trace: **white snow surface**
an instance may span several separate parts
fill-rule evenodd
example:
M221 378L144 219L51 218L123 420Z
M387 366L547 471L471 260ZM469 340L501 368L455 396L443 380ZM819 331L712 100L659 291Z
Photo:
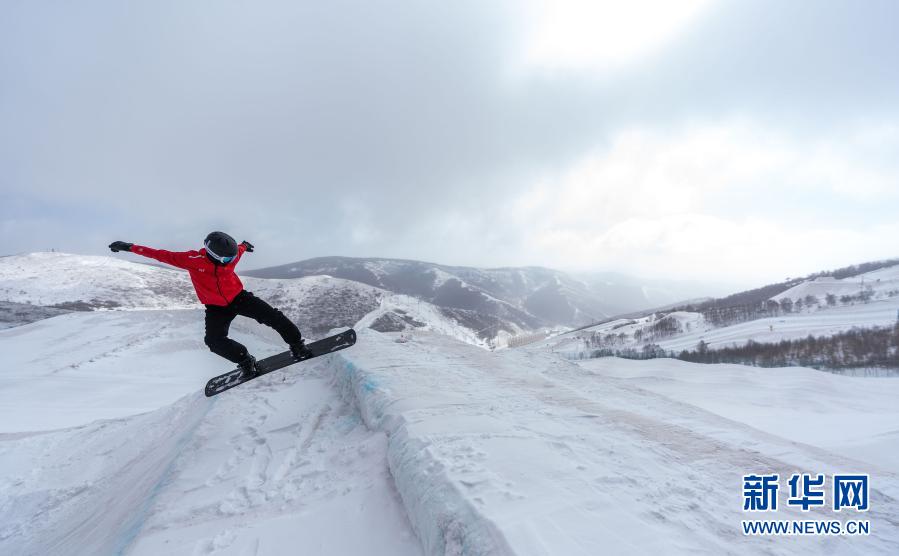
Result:
M690 332L670 338L662 338L655 342L667 350L695 349L699 341L704 340L711 348L734 344L741 345L750 339L759 342L777 342L783 339L797 339L813 335L818 337L829 336L858 327L887 326L896 323L899 309L899 297L874 300L868 303L825 308L814 311L790 314L756 320L719 328L708 328L694 327Z
M21 255L0 257L0 300L39 305L53 305L66 302L91 301L113 302L122 308L184 308L198 305L187 273L183 271L136 263L107 256L89 256L50 252L38 252Z
M641 554L897 554L899 534L899 380L843 377L801 368L761 369L730 365L695 365L674 360L630 361L612 358L572 363L552 353L548 345L491 352L476 346L412 297L385 296L380 307L357 324L359 339L353 348L270 374L208 400L200 391L208 378L231 367L202 345L202 311L163 309L72 313L0 331L5 380L0 383L0 554L222 554L546 555ZM743 474L865 472L871 475L871 509L864 514L797 511L785 504L787 488L782 484L780 510L761 519L869 519L872 533L864 537L746 537L741 534ZM836 328L884 319L890 298L790 317L797 335L813 326ZM275 332L240 317L232 325L233 335L261 356L284 349ZM429 323L429 329L383 335L362 326L392 308ZM65 297L43 286L51 278L11 274L0 280L0 291L29 291L41 303ZM79 293L106 286L93 270L67 288ZM787 323L776 323L776 333L791 333ZM314 287L329 287L328 279L315 278ZM676 316L699 327L693 315Z
M780 315L716 328L708 323L700 313L682 312L660 313L677 320L684 331L667 337L653 337L650 328L654 321L653 315L634 319L619 319L554 337L533 345L530 349L549 349L572 356L578 356L589 350L584 340L593 333L623 335L625 341L604 347L640 349L645 343L653 343L671 351L693 350L702 339L710 348L745 344L749 339L761 343L803 338L809 336L826 337L855 328L893 325L899 318L899 265L840 280L825 276L805 281L770 299L778 302L785 298L796 300L812 295L818 299L819 305ZM858 294L865 289L870 289L873 298L866 303L860 301L828 307L825 300L828 292L837 296ZM644 333L640 340L635 340L634 334L638 329Z
M836 279L832 277L820 277L813 280L807 280L772 298L778 301L784 298L789 298L793 300L804 298L808 295L813 295L823 301L827 294L831 293L837 296L857 294L865 288L870 287L875 294L882 294L899 289L899 264L844 279Z
M380 298L380 306L366 315L355 324L356 329L368 328L379 317L391 311L399 311L425 325L420 330L425 331L436 332L476 346L487 347L488 342L477 335L476 331L461 325L456 321L445 316L438 307L432 304L410 296L399 294L388 294Z
M899 542L899 475L895 473L899 381L838 377L807 369L777 369L758 374L738 366L702 366L667 360L640 362L606 359L582 367L545 353L523 350L484 351L437 334L415 333L410 341L392 342L389 336L366 331L359 336L362 347L330 360L354 393L368 427L387 432L389 466L413 526L429 554L653 554L657 553L892 554ZM869 538L754 538L741 535L742 503L741 478L743 474L775 472L788 477L792 472L832 473L852 470L870 472L876 503L866 515L874 524ZM808 515L787 507L782 499L778 519L809 519Z
M71 314L0 332L0 348L7 362L0 394L0 554L20 555L187 554L421 554L421 547L411 528L387 470L385 433L365 428L353 400L341 396L323 359L258 379L224 395L206 399L201 391L207 379L231 367L202 346L202 311L105 311ZM234 334L260 355L284 349L277 337L251 321L236 319Z
M605 335L623 333L627 336L623 344L610 346L614 348L628 347L639 348L648 341L656 344L669 351L694 350L701 339L711 347L720 347L745 344L749 339L758 342L777 342L784 339L798 339L813 335L817 337L831 336L857 327L888 326L896 323L899 312L899 296L876 298L868 303L827 307L754 320L721 327L714 327L705 322L701 314L680 312L670 314L684 325L685 332L666 337L653 338L645 332L652 322L650 317L635 319L635 323L622 325L627 320L621 319L579 331L556 336L533 346L538 349L551 349L574 356L587 350L584 338L594 332ZM644 330L644 337L639 341L634 340L633 333L639 329Z
M849 458L859 458L868 467L876 467L880 472L899 469L899 404L895 404L899 391L899 380L849 377L805 368L758 368L741 365L698 365L676 360L637 361L614 358L601 358L577 362L585 370L602 376L619 379L657 394L683 401L728 419L745 423L757 429L796 442L818 446ZM808 426L808 420L814 420L815 426Z

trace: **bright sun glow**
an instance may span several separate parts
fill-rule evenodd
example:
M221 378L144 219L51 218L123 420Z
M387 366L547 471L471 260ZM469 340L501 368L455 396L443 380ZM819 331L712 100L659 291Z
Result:
M573 69L608 69L626 64L656 49L685 28L689 22L709 4L709 0L630 0L626 1L590 0L534 0L531 11L531 32L525 54L527 65L546 69L560 68Z
M744 121L735 120L668 130L636 128L618 133L609 146L602 146L568 169L545 176L520 194L510 212L514 229L527 230L523 244L550 266L576 268L581 261L642 275L659 276L659 270L686 277L713 253L717 265L705 268L704 277L749 283L772 278L765 265L749 265L746 261L765 261L774 268L815 268L817 253L808 246L825 245L833 260L874 260L894 250L899 224L849 219L854 207L874 202L893 207L899 199L895 176L899 175L899 126L888 123L866 124L811 139ZM842 219L827 215L809 223L793 217L801 214L802 207L791 200L808 198L822 215L844 214Z

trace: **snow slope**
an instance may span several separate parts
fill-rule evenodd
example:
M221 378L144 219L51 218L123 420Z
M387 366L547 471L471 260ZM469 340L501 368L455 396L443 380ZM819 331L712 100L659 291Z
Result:
M69 314L0 332L0 347L6 362L0 397L0 554L33 555L62 554L421 554L421 548L410 527L387 470L385 434L366 429L352 402L331 385L331 372L307 364L242 385L238 394L206 399L200 391L208 378L228 367L201 344L202 313L198 311L105 311ZM282 348L278 339L253 323L237 319L235 332L255 353L271 353Z
M628 348L640 349L645 343L655 343L667 350L694 350L701 339L711 347L745 344L749 339L761 343L802 338L812 335L820 337L833 335L857 327L888 326L899 321L899 264L840 280L829 277L821 277L803 282L770 299L779 303L782 299L805 300L807 296L816 297L818 304L780 315L716 328L707 322L701 313L679 311L650 315L632 319L622 318L554 337L533 346L537 349L550 349L576 357L590 350L586 340L595 334L606 336L610 334L623 335L622 339L603 346L615 349ZM662 315L679 323L681 331L669 336L660 336L653 333L652 327ZM826 294L833 294L838 300L842 296L858 296L864 289L870 293L871 299L866 303L858 300L829 307L826 303ZM639 331L643 335L638 340L634 333Z
M488 347L488 342L477 335L477 331L461 325L441 312L439 308L431 304L410 296L395 294L382 297L378 308L366 315L356 323L356 328L362 329L371 327L379 318L388 313L399 314L407 317L419 325L407 325L405 329L436 332L473 345Z
M389 466L412 523L429 554L648 554L653 553L894 554L899 542L899 479L894 466L899 417L899 381L859 379L831 376L806 369L778 369L757 380L740 382L744 368L725 367L736 376L718 375L722 367L691 365L669 360L638 362L607 359L585 368L544 353L524 350L483 351L442 336L415 332L411 341L397 343L385 335L363 331L358 342L365 347L331 360L358 400L367 426L387 432ZM802 470L818 474L862 470L872 475L872 535L862 538L752 538L741 535L741 475L774 471L785 475ZM702 387L694 390L688 380L668 391L643 387L677 373L685 365ZM735 388L745 398L729 408L708 407L703 391L719 394ZM820 434L821 418L842 423L831 435ZM787 507L778 513L778 519L808 519L803 513ZM789 418L790 431L785 434L783 418ZM724 395L721 406L732 402Z
M38 252L0 258L0 300L47 306L51 305L79 303L87 307L155 308L185 308L198 306L186 272L171 270L109 257L76 255L51 252Z
M899 313L899 296L878 298L866 303L821 308L816 310L797 312L720 327L713 327L705 322L700 313L670 313L682 323L685 331L668 337L653 338L646 332L652 323L652 317L634 318L634 324L624 324L629 320L616 320L579 331L557 336L533 346L538 349L553 349L558 352L576 355L588 350L584 340L594 332L605 335L612 333L627 335L623 343L611 346L616 348L627 347L639 348L647 341L660 345L663 349L676 351L695 349L701 339L711 347L720 347L733 344L741 345L750 340L761 342L777 342L783 339L796 339L810 336L828 336L857 327L886 326L894 324ZM636 330L644 330L644 337L639 341L635 341L633 335Z
M778 301L785 298L795 300L811 295L823 300L828 293L838 296L857 294L868 286L876 294L885 294L891 291L899 291L899 265L895 265L848 278L842 279L837 279L830 277L820 277L813 280L807 280L772 298Z
M689 332L675 337L659 339L656 343L668 350L694 349L700 340L704 340L711 347L733 344L742 344L751 339L760 342L775 342L785 339L805 338L809 335L820 336L828 336L857 327L884 326L892 325L896 322L899 309L899 297L873 300L866 304L861 304L833 307L810 312L796 313L741 323L725 327L703 329L696 327Z
M895 403L899 389L899 380L855 378L804 368L758 368L739 365L697 365L675 360L637 361L613 358L577 361L582 368L601 377L616 379L671 399L679 400L734 421L746 423L754 428L795 442L811 444L850 458L858 458L868 466L876 466L882 470L899 470L899 404Z
M203 319L201 311L111 311L70 313L30 324L0 331L0 345L4 355L4 379L0 389L0 433L52 430L87 424L99 419L113 419L150 411L172 403L186 394L196 391L208 378L223 371L223 361L209 354L203 342ZM235 337L244 340L248 339L244 322L237 320L234 325Z

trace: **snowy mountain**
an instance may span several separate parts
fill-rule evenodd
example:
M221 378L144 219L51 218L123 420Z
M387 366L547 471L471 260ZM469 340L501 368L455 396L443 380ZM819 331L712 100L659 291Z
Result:
M503 268L484 269L452 266L409 260L370 258L322 257L248 272L247 275L268 278L288 278L323 274L356 281L397 293L420 298L442 308L455 311L470 311L508 321L523 329L533 329L545 326L577 326L596 322L611 315L672 303L704 295L719 293L718 289L695 284L658 281L645 281L613 273L575 277L566 273L541 267Z
M389 259L358 259L339 257L325 257L248 272L250 276L269 278L290 278L313 275L328 275L355 281L405 295L417 297L443 308L475 312L507 320L522 328L531 329L550 323L575 319L580 308L569 305L566 297L562 294L563 288L577 288L576 284L563 283L554 272L543 269L482 271L478 269L451 267L421 262ZM602 313L594 307L591 312Z

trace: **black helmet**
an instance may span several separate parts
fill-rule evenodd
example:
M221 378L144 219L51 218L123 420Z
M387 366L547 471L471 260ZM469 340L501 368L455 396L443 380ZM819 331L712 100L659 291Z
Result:
M228 264L238 253L238 247L234 238L224 232L214 231L207 236L204 242L207 256L216 264Z

